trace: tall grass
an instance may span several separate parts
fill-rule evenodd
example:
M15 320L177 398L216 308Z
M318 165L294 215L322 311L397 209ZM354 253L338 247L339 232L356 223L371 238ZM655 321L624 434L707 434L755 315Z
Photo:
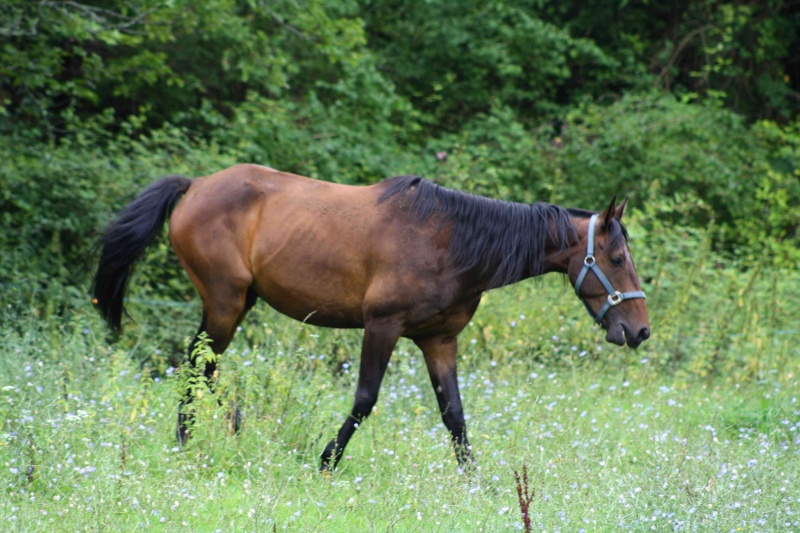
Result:
M136 320L113 346L89 305L79 294L61 294L46 307L35 304L47 295L34 295L30 313L4 312L0 332L0 520L2 531L113 531L151 528L185 531L522 531L528 518L532 531L755 531L800 530L800 430L797 272L731 267L710 252L703 234L642 232L646 218L630 223L634 251L648 295L653 337L637 351L607 345L567 285L554 277L492 292L460 338L459 381L478 469L472 474L459 470L420 354L410 342L401 341L394 353L375 412L354 436L337 471L328 477L318 474L319 454L350 410L357 372L360 332L317 329L294 322L260 305L253 311L220 361L219 402L201 385L193 440L180 450L174 440L177 403L186 385L187 373L174 369L199 321L198 303L157 301L155 285L135 284L129 307ZM523 519L515 472L527 472L530 499ZM235 403L245 414L240 435L229 435L229 417Z
M411 343L402 342L394 354L376 410L352 440L339 469L329 478L318 474L318 456L349 410L355 385L359 332L324 330L303 326L260 306L221 359L220 404L207 392L196 402L197 426L190 445L179 451L174 442L176 406L186 378L169 366L169 345L142 332L161 331L145 316L124 341L112 347L88 308L65 321L18 318L0 328L0 413L3 421L0 448L0 520L5 531L131 530L138 527L198 531L504 531L523 529L514 471L527 470L531 492L529 515L534 531L661 530L765 531L800 529L800 415L797 352L790 338L753 317L764 316L764 301L744 296L762 283L782 284L781 280L724 273L709 292L708 307L666 301L658 292L650 299L654 339L638 352L606 345L568 289L556 279L492 293L461 338L460 383L478 468L473 475L458 470L421 357ZM686 349L664 333L720 350L712 370L699 372L672 352ZM241 435L230 436L226 416L234 399L245 413ZM191 309L174 308L177 327L189 334L194 328ZM733 368L734 362L751 360L752 368ZM744 298L726 303L728 294L741 292ZM684 305L684 319L670 305ZM776 315L773 328L787 327Z

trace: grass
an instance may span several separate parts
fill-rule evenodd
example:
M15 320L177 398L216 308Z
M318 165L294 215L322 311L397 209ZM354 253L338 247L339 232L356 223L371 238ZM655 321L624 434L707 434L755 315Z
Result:
M191 333L196 310L160 309L148 319L147 304L132 312L144 320L114 347L104 341L104 330L87 308L60 322L56 317L21 316L0 326L0 487L0 523L4 531L124 531L143 528L170 531L523 531L515 472L527 471L531 498L529 509L532 531L800 531L800 414L797 351L787 336L765 335L756 327L745 328L716 355L716 372L693 372L693 360L677 361L669 352L675 341L656 337L638 352L606 345L567 288L555 281L492 293L461 339L460 384L478 468L473 474L458 470L420 354L406 341L398 346L383 385L376 411L353 438L337 471L329 477L318 474L318 456L351 407L360 334L304 327L259 306L221 361L222 407L207 393L196 403L198 421L193 440L180 451L174 441L177 402L185 375L167 369L166 338L156 326ZM654 325L669 315L671 328L691 331L704 347L702 315L682 327L673 308L663 302L650 316ZM243 432L238 436L228 434L226 416L234 397L245 412ZM739 360L755 359L754 371L727 371ZM752 324L751 316L737 316L738 324Z

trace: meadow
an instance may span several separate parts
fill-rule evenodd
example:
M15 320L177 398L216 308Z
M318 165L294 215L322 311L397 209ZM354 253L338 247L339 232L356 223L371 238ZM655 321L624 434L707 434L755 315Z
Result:
M174 437L177 402L190 374L171 367L196 326L199 302L151 302L146 288L133 289L127 333L113 345L87 302L60 316L40 310L6 315L0 331L0 484L0 520L4 531L123 531L142 529L173 531L524 531L516 474L527 477L531 531L800 531L800 391L794 290L800 281L796 272L723 268L699 246L666 262L655 260L668 246L646 241L635 252L648 295L654 336L637 351L606 344L568 285L555 276L488 293L478 314L461 336L459 379L477 469L466 472L458 469L421 356L411 342L400 342L392 360L374 413L353 438L337 471L325 477L318 472L319 454L349 411L354 390L360 332L319 329L294 322L259 303L221 360L220 405L200 381L195 436L184 449L177 448ZM232 437L228 424L234 401L244 413L243 432ZM642 233L635 220L630 224L634 246Z
M72 0L68 2L0 0L0 381L0 531L392 532L559 531L800 531L800 289L800 7L791 1L616 2L316 0L264 2L253 0ZM410 342L398 344L374 412L351 440L338 470L327 477L318 472L319 455L351 408L362 333L308 328L258 304L220 361L219 397L212 397L201 378L177 367L200 320L200 303L164 238L140 266L132 285L124 334L113 340L88 301L98 234L120 208L160 175L208 175L236 163L256 163L338 183L367 184L395 174L416 174L459 190L508 200L602 209L614 194L632 198L625 221L649 307L652 337L637 350L608 345L567 283L555 277L490 292L460 339L459 381L477 468L459 471L420 354ZM197 424L188 446L176 448L177 403L188 382L197 386ZM244 413L242 433L231 436L228 426L236 406Z

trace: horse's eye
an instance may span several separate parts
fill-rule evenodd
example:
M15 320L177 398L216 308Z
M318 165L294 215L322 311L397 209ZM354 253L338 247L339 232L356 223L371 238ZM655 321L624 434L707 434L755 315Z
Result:
M613 257L609 260L613 266L618 267L622 266L624 262L624 256L616 256L618 257Z

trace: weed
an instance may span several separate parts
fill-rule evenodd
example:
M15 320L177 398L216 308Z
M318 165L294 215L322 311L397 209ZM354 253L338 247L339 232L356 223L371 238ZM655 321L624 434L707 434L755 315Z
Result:
M518 497L518 501L522 518L525 532L528 533L532 531L530 515L530 504L534 498L535 492L532 488L529 492L527 466L523 464L523 471L522 482L519 473L515 470L514 472Z

